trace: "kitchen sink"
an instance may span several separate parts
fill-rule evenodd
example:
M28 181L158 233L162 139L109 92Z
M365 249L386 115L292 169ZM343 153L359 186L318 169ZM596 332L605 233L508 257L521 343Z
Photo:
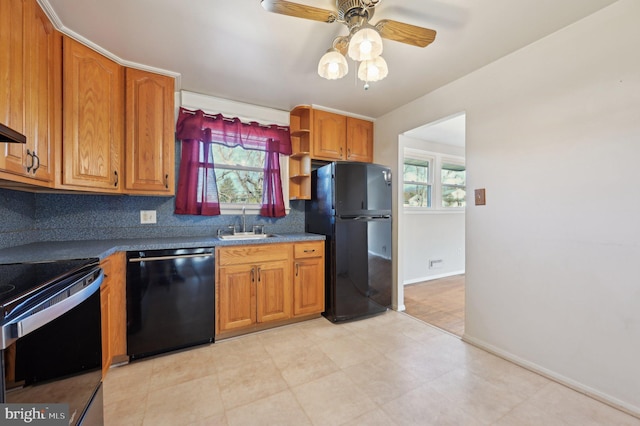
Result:
M252 232L236 232L235 234L219 235L218 239L219 238L223 240L256 240L274 237L277 235L274 234L266 234L264 233L260 234L256 234Z

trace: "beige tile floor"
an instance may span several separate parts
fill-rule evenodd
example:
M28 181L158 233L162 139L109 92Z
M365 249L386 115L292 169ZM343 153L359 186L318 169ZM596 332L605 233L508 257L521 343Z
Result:
M455 337L405 314L391 311L382 315L337 326L321 318L142 361L110 369L105 381L105 425L154 425L422 425L640 425L640 420L553 382L465 343Z

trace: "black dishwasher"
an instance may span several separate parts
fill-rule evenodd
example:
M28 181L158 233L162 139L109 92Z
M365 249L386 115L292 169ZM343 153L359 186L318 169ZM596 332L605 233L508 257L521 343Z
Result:
M152 250L127 252L127 276L126 283L127 297L127 350L130 360L137 359L214 341L214 248L199 248L192 249Z

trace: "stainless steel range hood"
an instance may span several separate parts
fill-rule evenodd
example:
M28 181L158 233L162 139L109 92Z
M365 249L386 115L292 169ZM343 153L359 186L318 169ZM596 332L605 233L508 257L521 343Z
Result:
M0 143L8 142L9 143L26 143L26 136L8 127L1 123L0 124Z

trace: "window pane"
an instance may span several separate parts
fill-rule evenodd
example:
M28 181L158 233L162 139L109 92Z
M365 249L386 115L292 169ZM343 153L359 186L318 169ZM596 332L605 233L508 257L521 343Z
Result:
M212 149L215 165L226 165L248 167L253 167L262 170L264 165L265 153L261 151L246 150L241 147L230 148L219 144L213 144L213 149Z
M404 205L414 207L431 207L431 185L404 184Z
M449 164L443 164L441 172L441 180L443 185L453 185L466 186L466 175L465 166Z
M216 181L218 190L219 202L224 203L249 204L261 204L263 186L265 153L261 151L246 150L239 146L231 148L218 144L212 144L211 154L214 160Z
M407 182L418 182L427 183L429 180L429 162L426 160L417 160L409 159L405 161L404 168L403 180Z
M262 171L230 170L216 167L215 172L218 188L220 203L235 203L242 204L261 203L264 174Z
M447 186L443 185L442 190L443 193L442 198L442 207L465 207L466 203L465 200L466 194L466 190L463 188L453 186Z

